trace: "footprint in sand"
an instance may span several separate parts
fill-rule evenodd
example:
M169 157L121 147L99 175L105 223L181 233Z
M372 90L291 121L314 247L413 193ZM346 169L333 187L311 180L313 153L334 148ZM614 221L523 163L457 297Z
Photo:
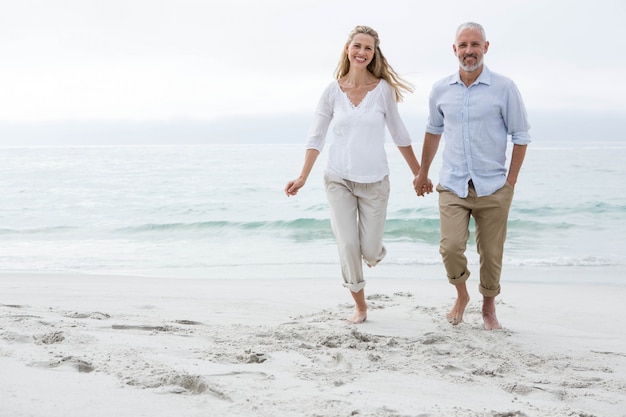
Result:
M175 320L175 323L179 324L188 325L202 325L203 323L195 321L189 320Z
M449 342L451 339L451 337L447 335L438 334L432 333L426 333L423 337L419 338L420 343L427 345Z
M67 356L55 361L45 362L33 363L34 366L46 368L56 368L62 366L69 366L73 367L82 373L89 373L95 370L95 367L89 362L85 360L71 356Z
M166 332L170 332L176 329L170 326L162 326L140 325L112 325L112 329L117 330L138 330L145 331Z
M65 317L72 318L80 318L78 319L89 318L99 320L105 320L110 318L111 316L109 314L100 312L92 312L82 313L76 312L73 312L65 314Z
M36 343L39 344L45 344L47 345L59 343L65 340L64 332L60 331L54 331L44 334L43 336L36 338Z

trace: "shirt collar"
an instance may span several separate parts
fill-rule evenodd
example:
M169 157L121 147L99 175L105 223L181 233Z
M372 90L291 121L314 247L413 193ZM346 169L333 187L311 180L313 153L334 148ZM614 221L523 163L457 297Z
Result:
M483 83L481 84L491 85L491 73L487 66L483 64L483 69L481 73L477 79L473 84ZM459 71L458 71L452 75L450 79L450 84L464 84L461 80Z

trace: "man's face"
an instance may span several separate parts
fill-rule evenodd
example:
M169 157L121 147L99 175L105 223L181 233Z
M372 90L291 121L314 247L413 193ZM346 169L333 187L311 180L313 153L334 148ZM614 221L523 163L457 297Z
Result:
M453 46L453 50L459 61L461 67L464 71L473 72L482 67L483 63L484 54L486 54L488 49L489 43L483 39L479 30L471 29L465 29L458 34L456 42Z

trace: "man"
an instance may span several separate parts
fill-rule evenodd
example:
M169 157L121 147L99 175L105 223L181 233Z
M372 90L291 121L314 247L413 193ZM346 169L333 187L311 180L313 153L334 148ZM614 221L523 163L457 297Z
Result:
M525 107L518 89L510 79L490 71L482 62L489 47L483 27L470 21L459 26L453 48L460 65L458 72L434 84L429 100L429 114L423 147L421 169L414 182L417 195L422 196L429 191L428 173L443 134L445 143L438 187L441 230L440 251L449 281L457 290L456 302L446 317L453 326L461 323L464 311L470 299L466 284L470 274L465 253L469 232L470 215L474 217L477 250L480 258L480 278L479 291L483 296L482 315L485 329L492 330L501 328L496 315L495 298L500 292L500 279L507 222L514 189L530 138ZM506 161L507 140L510 135L513 146L511 159L507 172Z

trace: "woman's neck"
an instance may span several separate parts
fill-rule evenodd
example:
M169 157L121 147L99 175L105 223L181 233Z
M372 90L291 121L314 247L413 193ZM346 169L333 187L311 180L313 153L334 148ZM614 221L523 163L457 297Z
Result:
M351 70L341 78L342 84L353 87L357 87L369 86L376 83L380 80L377 78L367 70Z

